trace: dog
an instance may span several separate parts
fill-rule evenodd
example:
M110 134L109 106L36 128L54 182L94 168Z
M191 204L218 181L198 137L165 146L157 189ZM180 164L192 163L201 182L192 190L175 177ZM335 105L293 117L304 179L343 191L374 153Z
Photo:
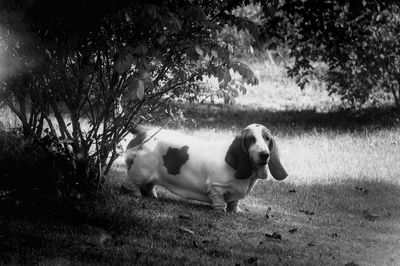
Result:
M243 129L240 134L230 141L207 141L173 131L165 130L146 130L142 128L138 128L134 137L127 146L125 154L125 162L127 169L127 175L126 184L135 196L141 196L158 197L153 187L158 184L171 192L184 198L210 203L214 210L240 212L239 201L249 194L259 179L266 179L268 174L268 168L273 177L278 180L284 180L288 175L280 161L277 143L267 128L258 124L251 124Z

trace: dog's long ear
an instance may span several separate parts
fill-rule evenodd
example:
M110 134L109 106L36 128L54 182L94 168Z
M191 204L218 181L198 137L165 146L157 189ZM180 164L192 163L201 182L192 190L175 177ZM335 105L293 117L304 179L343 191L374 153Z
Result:
M225 159L226 163L236 170L235 174L235 178L240 179L245 179L249 178L252 174L252 165L249 157L247 151L243 151L243 145L242 136L236 136L232 143L228 149Z
M273 177L277 180L281 180L285 179L288 175L288 174L282 165L280 160L279 151L278 147L274 138L272 138L270 144L271 142L270 151L270 159L268 165L270 171Z

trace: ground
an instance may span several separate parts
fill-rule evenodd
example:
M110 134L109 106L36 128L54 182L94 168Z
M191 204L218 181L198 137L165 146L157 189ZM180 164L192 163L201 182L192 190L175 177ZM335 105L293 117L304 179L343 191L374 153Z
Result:
M281 153L281 158L291 176L280 182L269 179L260 181L252 192L242 203L243 214L214 212L207 204L184 200L158 187L159 199L138 199L120 190L119 186L125 177L123 159L117 161L103 188L103 192L94 203L84 215L81 209L73 209L62 206L46 209L32 202L7 201L7 195L0 195L0 264L45 265L288 265L400 265L400 127L398 115L386 108L368 109L361 112L349 113L336 108L337 100L331 100L323 91L309 90L301 92L291 84L265 81L245 95L240 97L236 106L216 105L187 106L187 121L168 126L201 138L218 140L233 136L244 126L251 123L260 123L267 126L276 137Z

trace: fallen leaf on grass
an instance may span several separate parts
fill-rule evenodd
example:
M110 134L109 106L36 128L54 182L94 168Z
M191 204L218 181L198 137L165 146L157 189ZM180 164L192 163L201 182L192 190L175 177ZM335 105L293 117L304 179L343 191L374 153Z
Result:
M233 251L229 250L226 251L215 248L213 248L211 249L207 252L210 256L220 258L228 258L232 256L232 252Z
M85 240L88 244L95 245L101 245L113 239L112 238L112 237L110 233L109 233L105 230L101 228L93 226L86 224L85 223L82 227L85 233Z
M298 211L307 215L313 215L316 214L312 211L310 211L301 209Z
M247 263L252 264L258 264L258 258L256 257L250 257L250 258L246 260Z
M270 218L271 207L268 207L267 212L266 210L265 218L268 219Z
M355 188L359 191L363 193L363 194L367 194L369 191L370 190L360 187L356 186Z
M181 214L177 217L180 219L187 219L187 220L191 219L191 216L188 214Z
M280 234L276 232L275 232L271 234L266 233L265 235L267 238L274 239L282 239L281 234Z
M310 241L310 243L309 241L307 245L310 246L314 246L317 244L313 241Z
M366 220L373 221L377 220L379 217L378 215L374 214L373 214L368 210L364 210L363 212L363 216Z
M191 230L183 226L181 226L180 225L179 230L190 234L195 234L194 231Z
M345 266L357 266L360 264L358 264L353 261L350 262L345 264Z
M103 244L108 241L112 240L112 236L109 234L104 232L102 233L101 233L99 241L100 244Z

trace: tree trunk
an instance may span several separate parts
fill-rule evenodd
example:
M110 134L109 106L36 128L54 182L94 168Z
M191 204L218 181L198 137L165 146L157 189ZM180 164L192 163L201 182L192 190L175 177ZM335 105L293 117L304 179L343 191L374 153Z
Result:
M400 96L400 79L397 79L398 85L398 89L397 93L396 90L393 84L392 83L390 87L392 92L392 93L394 97L397 110L400 112L400 98L399 100Z

